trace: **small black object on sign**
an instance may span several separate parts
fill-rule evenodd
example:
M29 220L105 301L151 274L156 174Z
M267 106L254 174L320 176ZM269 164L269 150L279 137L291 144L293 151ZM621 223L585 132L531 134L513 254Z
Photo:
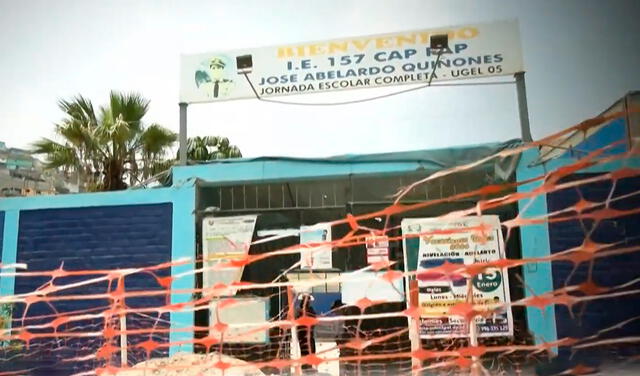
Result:
M448 49L448 35L446 34L437 34L435 35L431 35L430 38L430 48L435 50L439 50Z
M252 60L252 55L243 55L241 56L237 56L236 58L236 62L238 73L239 74L250 73L252 70L253 65Z

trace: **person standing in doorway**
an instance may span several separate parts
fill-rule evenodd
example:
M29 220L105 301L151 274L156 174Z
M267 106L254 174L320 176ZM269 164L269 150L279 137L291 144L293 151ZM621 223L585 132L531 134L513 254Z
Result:
M303 357L312 354L316 353L315 335L313 326L299 326L297 329L297 333L301 356ZM297 309L296 319L305 316L316 318L316 313L311 304L313 298L309 293L305 293L300 296L301 302L298 311ZM303 364L302 368L305 372L314 370L312 364Z

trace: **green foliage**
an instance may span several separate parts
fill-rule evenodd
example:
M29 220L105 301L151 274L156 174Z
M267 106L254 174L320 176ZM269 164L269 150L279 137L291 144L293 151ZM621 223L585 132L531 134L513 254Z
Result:
M13 311L13 304L5 303L0 305L0 338L9 334L10 333L4 331L11 328L11 323ZM23 344L19 341L6 341L0 340L0 348L4 351L21 351Z
M5 329L9 327L11 322L13 310L13 308L12 304L4 303L0 305L0 329Z
M76 173L82 189L86 191L101 191L120 190L153 177L171 168L176 161L167 157L167 153L177 140L176 134L158 124L145 125L143 119L149 109L149 101L138 94L111 92L108 105L99 107L97 111L90 100L80 95L68 100L60 100L57 105L65 114L63 120L54 127L60 142L44 137L33 144L33 153L46 155L46 167ZM195 161L207 161L219 159L243 157L240 150L229 142L226 137L192 137L188 141L188 159Z
M46 168L59 168L65 171L78 173L79 181L85 190L119 190L148 178L157 170L156 164L165 162L165 154L175 142L177 138L176 134L156 123L145 128L143 121L149 106L149 101L138 94L111 92L108 106L101 106L96 113L91 101L79 95L69 100L60 100L58 104L66 116L55 128L55 132L62 142L44 138L33 144L33 153L46 155Z
M189 138L187 144L187 159L193 161L208 161L220 159L241 158L242 156L241 152L237 146L230 144L229 139L225 137L209 136L197 137Z

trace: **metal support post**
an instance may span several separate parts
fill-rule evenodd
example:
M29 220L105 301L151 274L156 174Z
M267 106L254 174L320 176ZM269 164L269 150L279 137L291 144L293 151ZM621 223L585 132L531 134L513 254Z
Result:
M187 111L188 103L179 103L179 109L180 107L179 116L179 165L187 165Z
M529 119L528 106L526 93L525 72L519 72L514 75L516 82L517 95L519 115L520 120L521 132L521 137L524 142L530 142L533 140L531 135Z

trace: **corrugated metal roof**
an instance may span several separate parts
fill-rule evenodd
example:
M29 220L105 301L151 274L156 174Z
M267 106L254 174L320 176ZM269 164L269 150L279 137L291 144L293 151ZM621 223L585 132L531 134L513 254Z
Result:
M222 182L229 183L233 182L305 178L305 179L356 174L398 173L408 171L422 170L435 172L444 169L467 164L495 154L503 150L521 145L521 141L517 139L505 142L427 150L357 155L343 155L324 158L262 157L218 160L187 166L179 166L172 168L173 182L185 181L191 178L196 178L211 183ZM492 161L483 166L497 175L500 171L500 179L504 179L505 173L504 167L496 168L496 161ZM515 167L515 163L508 163L510 167L506 175L510 175Z

